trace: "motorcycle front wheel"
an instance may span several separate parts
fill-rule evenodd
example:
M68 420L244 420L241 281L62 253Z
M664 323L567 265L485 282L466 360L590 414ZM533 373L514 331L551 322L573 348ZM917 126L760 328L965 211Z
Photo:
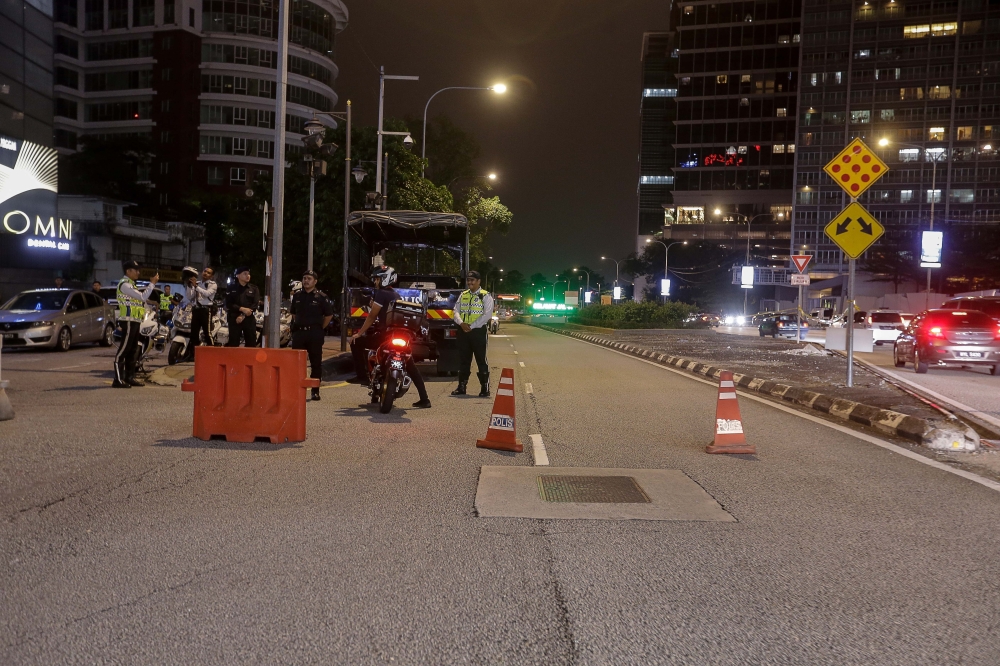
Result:
M395 397L395 382L390 375L390 377L386 377L382 383L379 412L383 414L387 414L391 411Z
M171 343L168 353L168 365L175 365L179 360L185 344L176 341Z

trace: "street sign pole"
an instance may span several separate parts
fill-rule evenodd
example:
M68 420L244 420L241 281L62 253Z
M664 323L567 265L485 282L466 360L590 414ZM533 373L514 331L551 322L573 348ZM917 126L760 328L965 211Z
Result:
M846 345L847 351L847 376L846 383L847 387L853 387L853 382L854 339L853 335L854 329L854 314L855 306L854 301L855 279L855 269L856 261L853 257L849 259L848 280L848 304L847 337Z
M800 284L798 288L797 315L797 335L801 343L803 339L801 332L802 318L803 286Z

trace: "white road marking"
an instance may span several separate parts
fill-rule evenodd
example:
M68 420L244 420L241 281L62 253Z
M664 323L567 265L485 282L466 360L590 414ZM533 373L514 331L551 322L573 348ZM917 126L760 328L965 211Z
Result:
M512 352L516 355L518 355L518 352L516 351Z
M549 462L541 434L532 434L530 436L532 443L532 449L535 466L548 466Z
M519 366L523 368L524 366L525 368L525 366L524 362L519 362Z
M94 362L90 362L76 365L59 367L54 368L50 368L51 371L58 371L78 368L98 364L96 363L100 363L96 361Z
M525 391L528 395L533 393L533 388L531 383L525 383Z
M740 391L741 396L781 411L797 416L883 448L920 463L966 479L1000 493L1000 484L971 472L953 467L926 457L902 447L864 433L858 432L846 427L800 411L755 395ZM698 378L678 369L664 366L652 361L636 357L631 354L605 348L609 351L673 373L685 378L717 388L716 382ZM600 347L582 340L577 341L591 346Z

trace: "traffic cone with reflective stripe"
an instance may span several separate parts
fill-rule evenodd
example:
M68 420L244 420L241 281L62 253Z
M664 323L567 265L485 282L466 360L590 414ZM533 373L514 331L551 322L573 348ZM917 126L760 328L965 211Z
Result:
M477 447L516 452L523 452L522 443L515 437L515 418L514 371L510 368L503 368L497 391L488 431L485 439L477 440Z
M732 372L722 371L720 375L720 381L717 408L714 439L713 443L706 447L706 452L712 454L756 454L755 446L747 443L744 432Z

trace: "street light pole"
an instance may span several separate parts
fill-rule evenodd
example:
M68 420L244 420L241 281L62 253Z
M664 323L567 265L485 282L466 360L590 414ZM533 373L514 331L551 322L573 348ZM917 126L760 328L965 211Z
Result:
M273 219L270 255L266 260L267 289L265 293L265 346L271 348L280 348L280 318L282 269L283 229L283 214L285 163L286 128L288 41L288 23L291 0L279 0L278 15L278 41L276 85L274 161L272 179L272 199Z
M929 230L933 231L934 227L935 205L937 196L936 189L936 172L938 160L936 155L932 160L932 183L930 209ZM928 266L927 271L925 306L925 310L930 310L929 301L931 289L931 275L932 269ZM925 155L928 153L925 148Z
M665 262L664 279L668 279L668 261L669 249L673 246L679 244L686 245L688 241L678 241L670 243L669 245L659 240L649 238L646 242L655 242L660 244L665 247ZM665 302L667 299L665 296Z
M439 94L445 91L452 90L491 90L500 94L506 91L506 86L503 84L499 84L489 87L475 87L469 86L447 87L441 89L437 91L429 97L425 105L423 116L423 122L421 148L421 158L422 162L421 177L425 175L427 117L429 105L434 98Z
M382 166L380 158L383 153L383 135L407 135L410 133L404 132L386 132L383 130L384 112L384 92L385 80L408 80L415 81L419 80L419 76L388 75L384 73L384 65L380 70L379 100L378 117L376 162L377 162L375 183L377 188L382 186Z

